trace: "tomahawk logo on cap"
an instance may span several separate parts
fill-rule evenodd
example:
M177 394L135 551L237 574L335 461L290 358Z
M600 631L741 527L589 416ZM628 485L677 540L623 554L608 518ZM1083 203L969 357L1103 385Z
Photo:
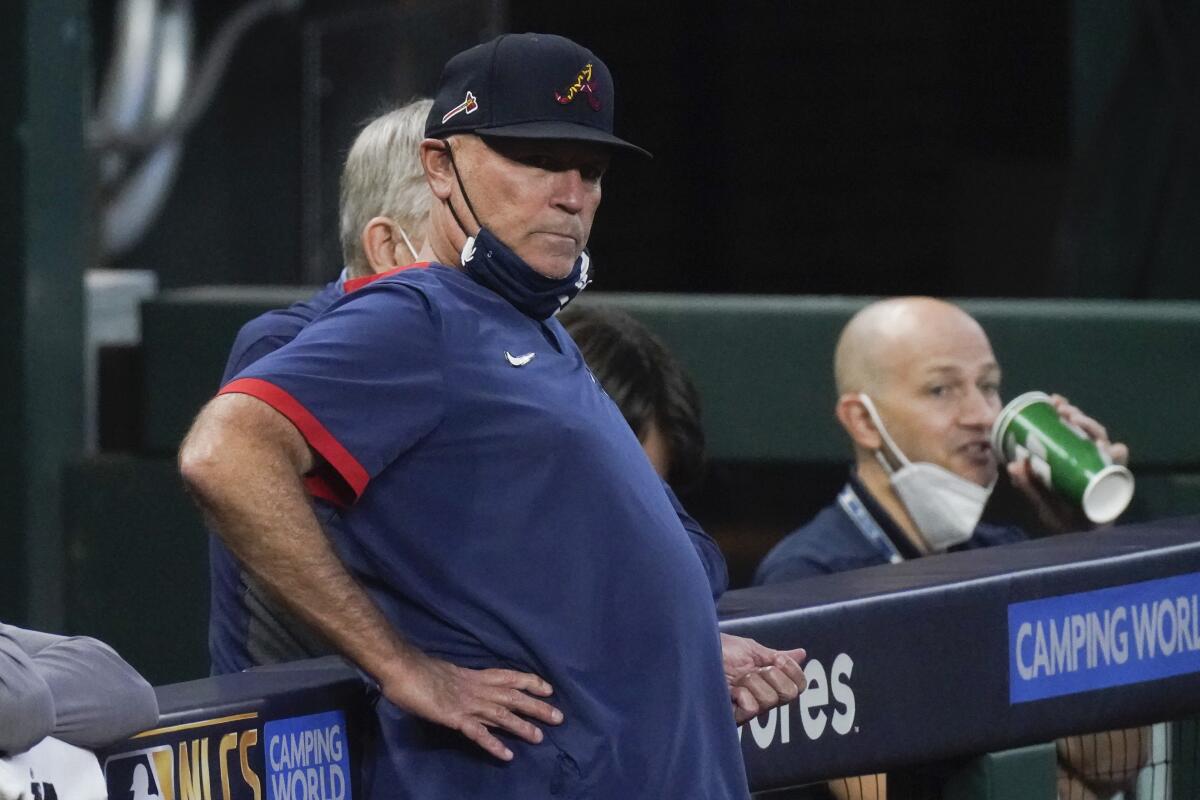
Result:
M478 109L478 104L474 95L468 90L464 101L454 108L449 111L442 119L443 124L456 115L460 113L470 114Z

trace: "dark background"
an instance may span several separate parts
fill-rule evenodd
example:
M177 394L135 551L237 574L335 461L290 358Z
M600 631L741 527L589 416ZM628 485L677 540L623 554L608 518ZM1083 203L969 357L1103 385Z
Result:
M214 104L188 141L182 172L160 221L140 246L112 265L155 268L166 287L207 283L317 283L340 268L335 226L337 173L358 124L383 107L432 90L445 57L496 29L561 32L590 47L610 65L618 89L617 131L656 153L653 163L620 163L611 171L591 244L603 290L1025 296L1200 297L1197 167L1197 4L1173 0L1024 1L1004 4L820 2L691 4L676 0L588 4L527 0L508 2L313 2L297 13L260 23L240 45ZM239 3L215 0L196 4L201 49L213 30ZM94 5L97 64L104 64L113 0Z

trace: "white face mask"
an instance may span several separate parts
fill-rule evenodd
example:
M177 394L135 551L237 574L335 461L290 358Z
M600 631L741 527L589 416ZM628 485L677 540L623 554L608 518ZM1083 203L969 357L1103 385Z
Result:
M890 437L869 396L860 392L859 396L888 449L901 466L894 470L880 450L875 451L876 457L889 476L890 482L912 519L921 537L933 551L942 551L967 541L972 535L994 486L994 482L985 488L938 465L926 462L912 463Z

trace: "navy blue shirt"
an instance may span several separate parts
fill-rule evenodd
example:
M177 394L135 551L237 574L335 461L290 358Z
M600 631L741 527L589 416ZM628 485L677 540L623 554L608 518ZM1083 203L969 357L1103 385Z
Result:
M815 518L777 543L759 565L753 581L754 585L783 582L823 574L828 574L920 557L919 553L894 521L853 472L846 485L867 517L863 524L857 523L843 503L836 501L819 512ZM1019 528L980 523L967 542L950 548L951 552L987 547L1025 540L1026 536ZM877 530L885 539L881 543L874 535ZM851 499L849 507L856 507Z
M255 666L319 656L334 652L327 642L278 603L255 583L216 535L210 536L210 607L209 644L212 675L233 673ZM316 294L285 309L272 310L246 323L237 334L220 384L225 385L251 364L295 339L299 332L341 297L384 276L372 276L346 279L344 274ZM719 547L687 511L664 480L663 486L705 569L715 602L728 587L728 570ZM308 483L318 517L326 527L333 524L339 509L334 491L318 476L310 476ZM423 261L385 273L428 266Z
M293 340L302 329L344 295L345 275L327 284L311 297L293 304L287 308L268 311L243 325L236 337L221 380L222 386L252 363Z
M256 395L288 417L329 467L320 480L349 504L325 526L339 556L398 630L422 651L469 668L503 667L539 674L555 687L554 702L566 719L539 746L504 737L517 758L504 765L459 735L379 703L380 735L368 757L380 792L399 797L565 797L746 798L747 787L724 674L709 577L669 497L632 431L588 370L578 350L557 320L534 321L460 271L435 265L382 278L336 302L285 346L251 365L221 391ZM517 367L506 355L536 355Z

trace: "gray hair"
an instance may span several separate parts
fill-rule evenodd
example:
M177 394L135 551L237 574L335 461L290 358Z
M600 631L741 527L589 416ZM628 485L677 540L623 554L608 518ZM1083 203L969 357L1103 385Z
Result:
M431 203L431 197L419 159L419 145L424 137L425 120L434 101L421 97L371 120L356 138L348 154L340 183L340 214L339 231L344 260L351 277L370 274L371 270L361 245L361 235L367 223L376 216L390 217L398 223L419 250L424 237L424 230Z

